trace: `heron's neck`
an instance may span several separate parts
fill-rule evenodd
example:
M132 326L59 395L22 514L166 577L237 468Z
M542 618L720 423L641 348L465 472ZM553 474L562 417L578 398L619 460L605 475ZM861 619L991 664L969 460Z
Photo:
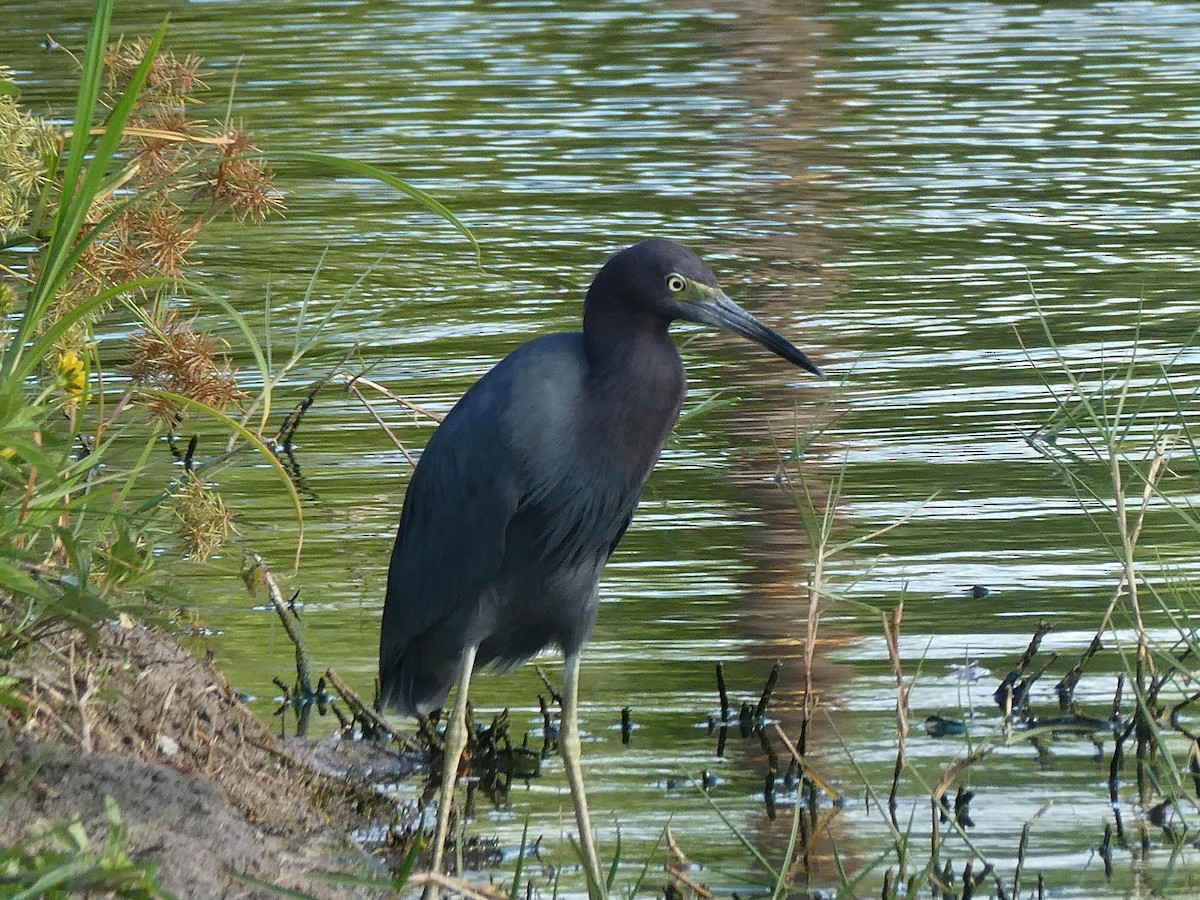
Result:
M611 297L589 295L584 310L584 344L591 378L609 382L612 389L617 386L611 382L627 379L636 383L660 384L664 381L682 383L683 371L679 354L668 333L669 320L636 309Z
M613 307L593 304L590 297L584 315L584 343L588 361L588 390L592 398L590 431L604 445L623 448L617 456L629 462L631 470L648 473L671 432L680 411L686 386L685 375L679 353L668 333L668 322Z

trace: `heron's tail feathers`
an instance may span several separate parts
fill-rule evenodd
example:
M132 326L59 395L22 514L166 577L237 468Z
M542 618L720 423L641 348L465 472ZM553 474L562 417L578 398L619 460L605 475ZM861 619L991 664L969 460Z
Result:
M380 695L382 707L410 716L427 715L442 707L459 674L456 660L423 652L411 644L392 661L381 661L380 674Z

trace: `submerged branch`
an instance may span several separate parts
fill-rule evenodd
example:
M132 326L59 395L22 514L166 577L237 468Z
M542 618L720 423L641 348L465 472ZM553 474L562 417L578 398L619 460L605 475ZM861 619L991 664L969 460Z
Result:
M311 667L305 643L303 624L295 610L294 603L298 593L285 603L278 585L263 558L258 553L251 553L252 566L249 574L248 583L254 583L250 579L260 578L267 590L268 595L295 649L297 681L301 694L306 697L314 695L311 677Z

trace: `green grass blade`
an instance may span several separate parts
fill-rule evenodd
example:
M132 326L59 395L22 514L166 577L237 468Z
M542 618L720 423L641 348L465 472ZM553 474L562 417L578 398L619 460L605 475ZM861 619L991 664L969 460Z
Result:
M611 893L621 859L621 834L619 824L616 830L616 842L613 859L610 868L606 881L606 892Z
M701 793L708 804L738 841L754 858L773 880L777 881L780 877L780 872L776 870L742 832L717 805L707 791L701 789Z
M627 896L632 900L640 890L643 883L648 873L652 861L665 839L670 825L670 819L668 819L654 845L648 854L641 870L634 882L630 887Z
M25 344L38 322L40 322L63 280L78 259L82 247L72 248L82 228L91 204L103 182L109 162L114 156L166 31L165 21L148 44L148 50L132 77L126 90L110 114L105 130L93 149L86 170L82 170L82 151L77 165L70 157L64 182L64 196L51 238L44 255L44 267L5 354L4 370L14 372L25 350ZM95 85L88 85L87 78L93 74L86 69L86 64L92 61L93 46L88 47L88 60L85 62L85 79L80 88L80 111L86 95L91 96L92 89L98 92L101 73L99 70L94 75ZM90 113L85 122L76 122L76 133L72 137L71 153L75 153L77 141L86 141L90 130ZM95 48L98 57L94 65L102 67L105 47L102 44ZM92 35L101 38L107 37L107 25L104 26L103 35ZM91 233L93 237L100 229L99 226Z
M520 884L523 873L525 855L527 847L527 842L529 823L529 819L527 816L523 829L519 852L514 873L512 886L509 895L510 900L518 900L520 892Z
M84 162L94 113L99 96L112 13L115 0L98 0L89 31L80 79L80 88L77 96L74 122L63 179L64 197L57 213L53 232L60 235Z
M424 841L418 833L413 839L405 856L391 883L392 891L401 891L407 882L417 862Z
M162 427L156 421L151 428L151 432L145 439L141 453L135 463L128 471L128 475L122 478L120 488L100 523L97 533L105 534L112 525L128 500L129 496L137 481L136 475L144 471L151 453L157 444ZM98 449L96 455L103 455L104 450L115 441L115 436Z
M472 232L445 206L427 193L405 181L381 169L362 162L310 151L296 150L272 152L264 156L269 159L288 159L307 162L335 170L383 182L418 202L422 206L445 220L469 241L476 254L477 261L482 265L481 249Z
M114 0L98 0L89 31L77 98L73 132L68 148L66 164L63 175L63 197L52 223L50 240L46 254L46 266L53 264L69 246L67 222L75 203L76 188L86 155L92 119L100 91L104 60ZM11 372L34 325L41 317L46 303L43 277L38 280L24 313L4 353L3 372Z
M596 881L591 872L588 864L588 860L579 843L573 835L569 835L568 838L583 871L588 888L588 893L589 897L593 897L604 896L603 888Z

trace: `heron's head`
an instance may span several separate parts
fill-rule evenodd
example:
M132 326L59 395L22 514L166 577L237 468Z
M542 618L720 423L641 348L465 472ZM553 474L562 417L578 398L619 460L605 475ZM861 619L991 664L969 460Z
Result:
M711 325L740 334L794 364L823 377L821 370L801 351L776 332L757 320L725 294L708 264L687 248L666 239L649 239L622 250L609 259L598 274L589 293L603 292L667 321L679 319Z

